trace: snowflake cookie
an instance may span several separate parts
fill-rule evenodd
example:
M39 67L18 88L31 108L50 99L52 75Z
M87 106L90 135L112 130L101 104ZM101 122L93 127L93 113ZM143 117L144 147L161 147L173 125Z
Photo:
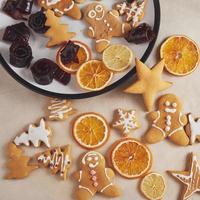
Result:
M125 21L130 22L131 22L133 27L136 27L141 20L142 20L144 16L144 12L147 1L145 0L135 0L131 3L126 2L128 1L124 1L120 3L117 3L114 7L119 13L121 15L125 15Z
M131 131L139 128L140 126L138 121L136 117L136 111L134 110L129 110L129 111L121 109L117 109L115 112L114 117L113 124L112 122L112 127L119 129L122 133L124 135L128 135Z

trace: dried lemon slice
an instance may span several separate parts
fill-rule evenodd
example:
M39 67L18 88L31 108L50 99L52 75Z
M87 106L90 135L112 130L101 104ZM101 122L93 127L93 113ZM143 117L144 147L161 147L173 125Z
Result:
M143 178L143 179L140 186L141 191L144 195L146 197L150 200L158 200L162 199L166 188L164 177L157 173L151 173L149 174Z
M103 61L106 67L110 70L116 72L120 72L128 68L131 64L133 60L133 54L132 50L128 48L128 47L124 45L116 44L117 45L112 45L107 48L103 53Z

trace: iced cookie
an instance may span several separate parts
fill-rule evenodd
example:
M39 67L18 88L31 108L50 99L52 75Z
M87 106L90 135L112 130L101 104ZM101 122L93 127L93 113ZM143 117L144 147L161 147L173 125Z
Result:
M157 64L151 69L143 63L138 59L136 59L136 67L138 80L126 89L124 91L125 93L138 94L142 94L144 101L145 106L149 112L150 110L151 112L152 106L153 106L155 97L157 93L164 90L168 88L173 84L162 80L162 74L164 67L164 60L163 60Z
M59 121L67 119L70 115L72 115L77 111L71 106L71 102L67 100L63 100L55 98L56 99L51 99L50 103L52 104L48 106L49 114L48 119L49 117L49 120L55 121Z
M187 123L187 116L183 114L182 113L182 106L181 102L178 98L178 97L173 94L167 94L162 96L161 96L158 101L158 111L154 111L149 113L148 116L149 119L152 124L151 128L147 131L145 138L148 143L156 143L168 137L171 141L178 145L185 146L189 144L189 139L184 129L184 127Z
M185 128L186 132L190 139L190 143L191 145L195 143L196 141L200 142L200 118L194 119L192 115L193 114L188 114L188 123Z
M118 109L115 111L114 118L112 125L113 128L119 129L122 134L126 136L127 135L133 130L135 130L139 128L140 126L138 121L136 117L136 111L134 110L129 110L129 111L121 109Z
M197 159L196 155L192 153L190 156L190 161L188 167L189 165L189 170L187 171L169 171L170 174L178 180L184 185L184 188L180 199L182 200L186 200L190 198L193 194L200 191L200 166Z
M114 37L121 37L125 35L131 28L129 24L121 22L119 16L118 12L116 10L108 11L105 6L99 3L95 2L90 4L85 8L83 12L85 21L89 24L89 28L87 33L89 37L94 39L96 42L96 48L97 52L101 53L102 52L108 47L113 36Z
M38 0L38 2L39 6L48 10L48 9L53 10L57 17L58 16L66 15L78 20L81 19L82 16L81 11L77 4L73 1L75 0Z
M91 200L94 195L98 192L108 197L117 197L121 195L121 191L119 187L116 185L112 183L112 178L113 179L115 175L111 168L106 168L105 165L105 159L100 153L92 151L90 151L84 155L81 161L81 170L74 173L73 176L78 182L79 183L78 187L75 192L76 199L79 200Z
M68 25L66 24L60 24L60 18L55 16L53 11L51 10L47 10L45 14L47 19L45 23L45 27L46 26L50 28L45 33L44 35L50 39L47 44L46 46L48 47L52 47L56 45L59 45L69 40L77 34L73 32L68 32Z
M36 159L40 168L41 167L49 168L52 174L59 174L59 175L62 179L66 180L69 168L70 168L72 162L71 153L71 147L70 145L66 145L66 146L54 148L48 150L37 155L36 154Z
M23 155L23 151L14 144L12 143L10 143L7 148L7 152L9 159L9 160L6 164L6 165L9 170L10 171L6 174L5 179L21 179L26 177L34 170L38 168L38 166L36 165L31 165L30 162L31 158L27 157L28 156Z
M40 121L39 127L32 124L30 124L27 132L24 132L20 134L21 135L15 137L14 141L15 145L19 146L22 145L30 146L30 144L33 144L34 147L39 147L41 144L42 143L48 147L50 147L50 141L49 141L52 134L51 128L47 127L45 120L42 118Z
M121 15L125 15L125 21L127 22L131 22L132 26L135 27L137 26L139 22L143 19L145 13L145 9L147 1L148 0L133 0L132 3L130 3L126 1L120 2L122 3L117 3L114 7L119 13Z

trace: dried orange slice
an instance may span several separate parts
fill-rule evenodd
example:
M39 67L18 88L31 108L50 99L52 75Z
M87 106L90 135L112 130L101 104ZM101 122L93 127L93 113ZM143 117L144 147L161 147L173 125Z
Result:
M152 162L152 156L150 151L147 146L134 139L130 138L125 138L121 140L116 142L113 146L111 152L111 161L114 168L120 175L126 178L132 179L134 178L138 178L142 176L148 172L150 170Z
M187 75L193 72L197 67L199 63L200 55L198 46L194 41L187 37L182 35L176 35L169 38L162 44L160 52L161 58L164 58L165 62L165 67L168 72L174 75L181 76Z
M73 127L73 135L78 144L87 149L95 149L101 146L107 141L109 137L110 131L109 127L106 121L101 115L94 113L86 113L84 114L79 116L75 121Z
M79 51L78 49L77 57L79 62L78 63L74 62L73 61L68 64L63 64L61 60L61 53L65 47L66 45L65 43L58 51L56 61L57 59L57 63L62 70L69 73L76 73L80 66L85 62L86 62L91 59L91 52L88 46L85 44L79 41L72 41L74 44L79 46Z
M151 173L149 174L143 178L142 182L141 180L140 189L141 191L146 198L150 200L158 200L163 199L163 196L165 192L166 187L164 177L161 175L157 173Z
M119 44L115 44L108 47L103 53L103 61L106 67L112 71L116 72L120 72L123 71L129 67L130 67L131 64L133 60L133 54L132 50L127 47L127 46Z
M79 69L77 73L77 80L81 88L91 91L98 91L106 87L111 80L113 76L113 73L105 67L104 63L102 61L96 60L91 60L83 64L82 65Z

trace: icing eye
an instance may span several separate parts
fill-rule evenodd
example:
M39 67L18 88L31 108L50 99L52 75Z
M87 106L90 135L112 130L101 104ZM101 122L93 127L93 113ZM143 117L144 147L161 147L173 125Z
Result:
M91 161L93 159L91 157L87 157L87 161Z
M99 158L97 156L93 158L95 159L93 160L98 161Z
M98 5L95 7L95 11L100 12L104 11L103 10L103 7L100 5Z
M170 106L170 102L168 101L166 101L165 104L165 106Z
M177 103L173 103L172 105L175 109L177 107Z
M96 17L96 13L95 10L92 10L88 13L88 17L91 18L95 18Z

